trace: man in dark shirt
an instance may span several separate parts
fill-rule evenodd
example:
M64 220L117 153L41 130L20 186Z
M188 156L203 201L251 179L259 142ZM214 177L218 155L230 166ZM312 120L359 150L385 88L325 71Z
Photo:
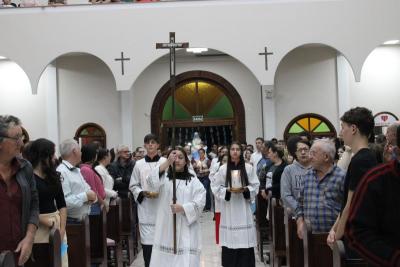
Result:
M130 179L135 163L132 159L128 146L124 145L120 145L118 148L118 157L116 161L110 164L107 168L110 174L114 179L114 190L118 191L118 195L125 198L128 196Z
M400 193L400 157L397 153L397 158L386 164L381 165L372 169L360 181L358 189L355 193L350 208L349 216L346 228L346 237L351 247L355 250L373 266L386 267L400 267ZM397 129L397 150L400 146L400 125Z
M354 154L351 160L346 174L344 186L344 198L341 211L327 238L328 245L332 246L336 239L337 240L342 239L344 232L345 225L347 221L350 206L353 195L361 178L368 170L377 165L376 156L369 150L368 145L370 139L373 138L374 119L371 111L363 107L356 107L346 112L341 118L341 135L345 145L349 146Z

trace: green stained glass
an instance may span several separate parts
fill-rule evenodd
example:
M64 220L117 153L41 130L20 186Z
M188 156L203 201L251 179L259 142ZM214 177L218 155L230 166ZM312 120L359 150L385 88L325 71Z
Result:
M191 119L192 117L182 106L179 102L175 101L175 113L176 119ZM164 107L162 115L162 120L172 120L172 99L173 98L169 97Z
M296 123L294 123L289 130L289 134L294 134L304 132L304 129Z
M208 118L232 118L234 115L232 106L229 100L226 96L223 96L213 107L207 115Z
M313 132L318 133L324 133L331 132L331 131L326 123L322 122Z
M88 135L89 134L87 129L83 129L85 130L82 130L80 135Z

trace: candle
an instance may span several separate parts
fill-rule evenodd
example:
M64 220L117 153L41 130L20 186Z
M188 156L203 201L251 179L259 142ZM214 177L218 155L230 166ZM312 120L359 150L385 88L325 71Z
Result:
M231 173L231 188L236 189L241 189L243 187L242 184L241 179L240 170L232 170Z

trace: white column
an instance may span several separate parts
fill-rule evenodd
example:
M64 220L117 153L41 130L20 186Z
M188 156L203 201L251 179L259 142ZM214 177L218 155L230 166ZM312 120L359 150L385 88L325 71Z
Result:
M350 68L349 64L347 60L342 54L338 54L337 57L337 77L338 99L338 118L339 118L348 110L350 109L350 80L352 70ZM339 124L339 119L338 120L337 124L338 122Z
M122 136L121 144L123 144L128 145L131 149L135 149L132 147L133 143L133 116L132 95L131 90L127 91L120 91L120 98L121 106L120 104L121 110L120 109L121 115L121 120Z
M265 139L270 139L274 137L277 137L276 130L276 122L275 99L275 86L273 85L262 85L261 88L263 115L263 134Z
M58 151L60 141L59 138L59 134L58 101L58 85L57 81L58 79L57 74L57 70L55 62L49 64L42 74L39 83L38 88L38 92L43 91L46 93L46 118L47 134L47 138L56 144L56 151Z

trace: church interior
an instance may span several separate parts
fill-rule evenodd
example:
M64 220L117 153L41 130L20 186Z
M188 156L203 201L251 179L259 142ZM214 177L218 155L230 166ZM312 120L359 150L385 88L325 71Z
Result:
M67 5L60 5L18 8L0 8L0 22L2 29L0 47L0 114L16 116L21 119L25 142L43 138L51 139L59 154L59 145L66 139L75 138L81 146L96 141L109 150L125 144L131 152L142 145L145 134L152 133L158 136L162 150L171 145L174 127L176 145L192 145L193 134L197 131L206 146L231 144L234 140L253 145L258 136L268 140L275 138L284 144L291 136L306 132L313 138L337 138L341 130L341 116L349 109L360 106L372 110L375 122L374 135L386 134L387 127L399 119L400 113L400 19L398 15L400 0L257 0L149 1L145 3L130 3L124 2L95 5L83 4L69 0ZM200 266L211 267L220 266L220 247L213 243L214 225L212 213L203 213L201 220L203 231L203 249ZM171 95L170 78L170 55L168 49L156 49L156 43L167 42L169 32L176 32L176 42L188 42L190 48L176 48L176 87L174 100ZM256 249L256 266L291 266L286 259L276 265L268 253L272 248L269 243L262 251L262 240ZM134 247L132 253L124 249L121 253L132 254L130 262L119 265L109 262L107 266L144 266L140 244L129 244ZM171 115L174 104L175 118Z

